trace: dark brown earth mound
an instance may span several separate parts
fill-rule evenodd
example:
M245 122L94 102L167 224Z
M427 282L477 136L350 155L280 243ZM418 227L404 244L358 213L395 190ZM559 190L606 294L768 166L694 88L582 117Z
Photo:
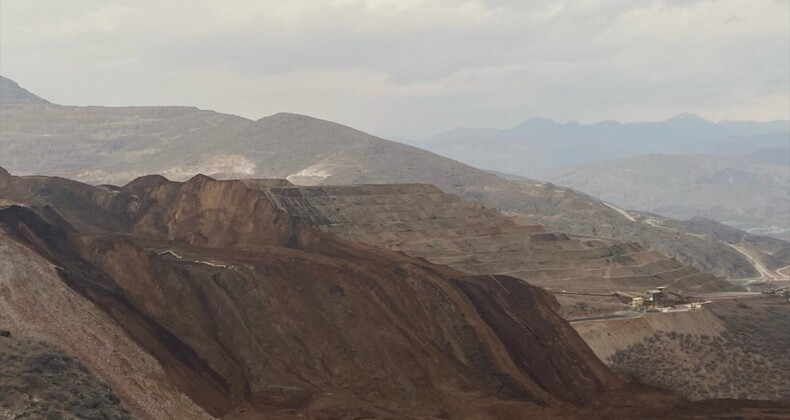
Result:
M275 206L267 194L237 181L217 181L200 175L185 183L173 183L158 177L146 177L122 188L77 186L62 179L19 178L0 175L0 198L29 206L9 205L0 210L0 225L9 239L24 244L53 263L63 282L81 298L99 308L161 366L170 382L212 416L230 418L290 417L299 414L317 418L522 418L639 416L647 408L677 418L687 403L659 392L635 390L624 383L598 359L557 311L558 304L549 293L509 276L472 276L405 255L346 241L297 220ZM129 387L117 373L104 371L114 386L125 390ZM90 361L89 348L73 346L77 358ZM16 265L14 253L4 264ZM42 197L39 189L52 192Z

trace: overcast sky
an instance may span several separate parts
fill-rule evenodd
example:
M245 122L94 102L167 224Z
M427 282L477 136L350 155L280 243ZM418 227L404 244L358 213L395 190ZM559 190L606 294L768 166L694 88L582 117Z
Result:
M586 122L608 119L625 121L662 119L686 111L712 119L788 119L790 114L790 0L597 0L575 1L513 0L324 0L320 1L200 0L1 0L0 5L0 73L54 103L80 105L192 105L255 119L281 111L306 114L347 124L383 136L415 139L460 126L510 127L533 115Z

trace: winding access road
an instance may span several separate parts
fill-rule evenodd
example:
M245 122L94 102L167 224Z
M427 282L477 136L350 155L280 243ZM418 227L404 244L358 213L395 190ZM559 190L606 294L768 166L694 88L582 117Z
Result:
M751 279L749 280L758 281L765 281L788 280L788 277L781 275L783 274L778 271L786 268L786 266L776 271L771 270L767 267L747 249L735 244L727 244L732 248L744 255L747 259L754 267L756 271L760 274L760 278Z

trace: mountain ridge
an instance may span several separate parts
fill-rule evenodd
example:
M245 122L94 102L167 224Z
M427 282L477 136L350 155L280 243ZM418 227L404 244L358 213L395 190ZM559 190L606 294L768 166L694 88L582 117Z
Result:
M651 154L710 154L726 156L735 156L769 148L787 147L787 140L790 135L790 120L779 120L763 122L745 121L728 121L712 122L696 116L681 115L664 121L624 123L609 120L596 123L582 124L576 122L560 123L544 118L533 118L511 128L480 131L474 129L456 130L437 135L430 139L412 143L431 151L453 158L473 166L535 178L539 174L536 170Z
M710 127L725 127L735 131L730 135L745 135L766 134L790 130L790 120L771 120L763 121L741 120L728 120L713 121L691 113L681 113L663 120L648 121L622 122L610 119L587 123L583 123L573 120L565 122L559 122L552 118L544 117L531 117L509 128L500 129L489 127L464 127L454 129L434 135L428 140L445 139L454 139L463 138L476 132L489 132L496 137L510 137L530 134L520 130L537 128L541 127L561 130L569 128L585 128L589 129L609 127L615 127L621 130L642 126L663 127L671 128L671 123L682 123Z
M17 174L36 174L65 177L96 184L122 184L142 175L158 173L175 180L183 180L200 173L228 178L282 178L301 185L425 182L491 208L530 215L537 224L547 225L553 230L586 235L603 235L626 241L638 241L704 271L732 278L746 278L757 274L743 256L725 246L692 237L671 238L643 224L633 224L605 205L589 197L569 190L526 181L511 181L421 149L385 140L346 126L297 114L283 113L253 121L239 117L191 108L157 107L112 108L108 107L69 107L47 104L29 104L24 106L1 106L0 113L4 123L0 127L0 165Z

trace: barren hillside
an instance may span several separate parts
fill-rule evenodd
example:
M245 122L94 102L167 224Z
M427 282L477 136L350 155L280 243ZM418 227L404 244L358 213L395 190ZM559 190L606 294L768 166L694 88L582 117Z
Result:
M530 215L535 222L566 233L603 236L640 244L662 252L702 271L729 278L746 278L758 275L749 261L737 252L713 241L683 235L670 237L648 225L631 222L598 200L571 190L525 181L512 181L417 148L381 139L339 124L295 114L279 114L253 121L234 116L184 107L138 107L132 108L70 107L47 104L19 104L0 106L0 164L15 173L62 176L91 183L125 183L139 176L158 173L179 181L200 173L221 178L284 178L298 185L325 185L369 183L428 183L491 208Z

